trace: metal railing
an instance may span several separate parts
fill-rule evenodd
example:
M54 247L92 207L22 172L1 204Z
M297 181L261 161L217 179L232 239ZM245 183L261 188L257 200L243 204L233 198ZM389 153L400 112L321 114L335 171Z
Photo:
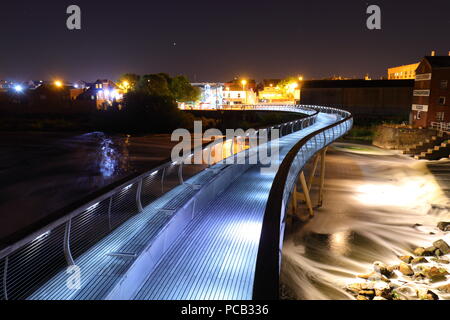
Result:
M441 132L450 132L450 123L442 122L431 122L430 127L433 129L437 130Z
M253 293L253 299L260 300L273 300L279 298L279 280L286 214L287 208L299 175L303 169L308 160L312 158L315 154L349 131L353 124L353 116L348 112L331 108L324 109L320 108L320 112L325 112L337 115L340 118L336 122L324 128L318 130L310 134L298 142L285 157L281 164L273 182L270 192L264 216L260 239L254 280Z
M17 234L3 242L0 248L0 300L17 299L25 299L44 283L67 266L73 265L78 257L133 216L143 211L146 206L176 187L185 184L185 180L198 174L211 165L210 161L199 165L189 165L189 170L183 171L183 162L173 162L167 160L150 171L127 178L97 192L89 198L80 201L57 213L50 215L48 219L26 230L26 234ZM300 130L314 123L318 113L329 109L322 107L296 106L245 106L246 110L286 111L307 114L305 118L277 125L281 130L281 136ZM210 153L216 143L213 142L206 146L202 145L200 149L194 152ZM267 127L257 131L260 135Z

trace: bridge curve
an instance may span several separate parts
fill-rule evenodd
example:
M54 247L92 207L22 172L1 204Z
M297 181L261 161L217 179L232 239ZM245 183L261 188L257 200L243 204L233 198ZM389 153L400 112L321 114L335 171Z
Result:
M280 167L276 173L260 175L261 164L227 165L223 163L197 168L189 179L183 179L183 163L164 163L158 168L123 183L107 193L81 206L55 222L0 250L0 272L3 286L0 299L253 299L274 299L278 297L278 280L287 204L297 177L306 162L318 152L346 133L353 126L350 113L337 109L315 106L247 106L238 108L226 107L222 109L246 110L286 111L307 114L307 118L282 124L284 134L279 140ZM63 267L68 265L79 265L82 278L81 287L75 290L67 286L68 275ZM161 182L163 196L156 196L150 187ZM169 184L171 174L178 182L164 193L165 183ZM29 271L32 263L39 273ZM189 170L185 164L184 175Z

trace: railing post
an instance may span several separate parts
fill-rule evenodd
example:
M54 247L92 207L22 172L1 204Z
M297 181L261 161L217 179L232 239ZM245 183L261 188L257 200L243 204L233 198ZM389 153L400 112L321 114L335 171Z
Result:
M164 180L166 168L165 166L163 169L161 180L162 195L163 193L164 195Z
M72 219L71 219L67 221L65 225L64 242L64 253L66 261L69 266L75 265L71 252L70 247L70 239L71 225Z
M111 215L112 208L113 196L111 196L110 199L108 207L108 220L109 228L110 232L112 230Z
M180 164L178 172L179 180L180 184L184 184L183 175L182 168L183 170L183 161L181 161Z
M143 212L142 202L141 201L141 197L142 189L143 179L140 179L138 183L138 185L136 193L136 202L138 210L139 213Z

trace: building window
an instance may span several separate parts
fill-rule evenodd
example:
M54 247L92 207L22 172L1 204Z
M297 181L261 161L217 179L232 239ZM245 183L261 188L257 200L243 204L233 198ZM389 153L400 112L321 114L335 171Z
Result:
M446 97L442 97L444 96L440 97L439 98L439 105L445 105L446 103Z
M440 88L443 89L447 89L448 85L448 81L446 80L442 80L440 83Z
M437 112L436 115L436 121L441 122L444 120L444 112Z
M241 96L239 92L237 96L239 99Z

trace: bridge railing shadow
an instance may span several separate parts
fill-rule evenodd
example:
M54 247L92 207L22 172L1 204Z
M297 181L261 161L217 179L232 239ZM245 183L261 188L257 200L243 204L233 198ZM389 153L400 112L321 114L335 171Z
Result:
M279 299L279 280L284 233L289 203L300 173L307 162L314 157L316 153L325 148L339 138L346 134L351 128L353 124L353 118L350 113L339 109L323 107L318 106L314 107L310 107L320 112L334 115L338 118L335 123L313 132L299 141L288 153L281 163L272 185L269 195L263 221L256 265L253 289L253 299L258 300L274 300Z

